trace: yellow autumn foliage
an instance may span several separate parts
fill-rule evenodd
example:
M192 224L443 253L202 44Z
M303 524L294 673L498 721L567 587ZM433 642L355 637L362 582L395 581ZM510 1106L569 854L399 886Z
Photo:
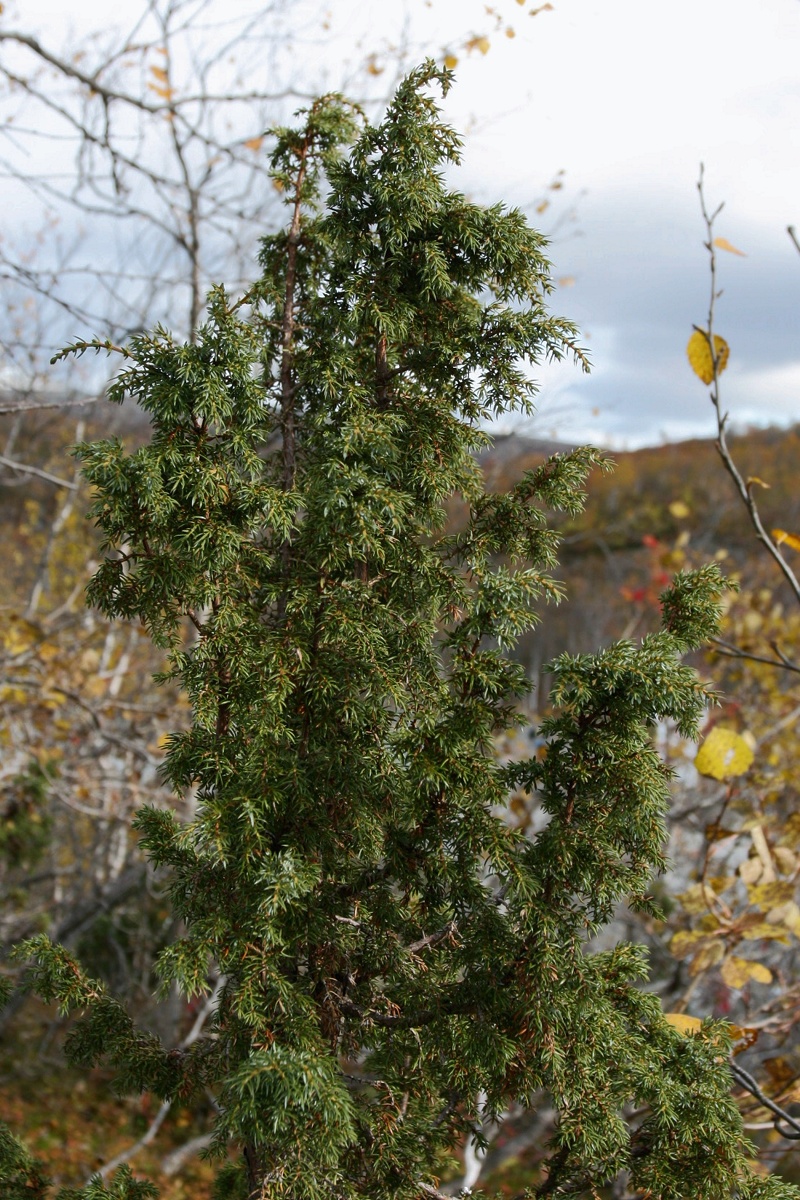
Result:
M745 257L746 254L731 244L729 240L723 237L716 237L713 241L714 247L722 249L735 255Z
M691 336L687 345L687 356L691 367L704 384L710 385L714 378L714 368L709 337L708 333L702 330L696 329ZM721 373L727 366L729 355L729 345L720 335L714 334L714 346L717 362L717 374Z
M777 545L785 544L797 551L800 551L800 537L781 529L772 529L771 534Z
M788 904L794 897L794 883L787 881L771 881L765 883L753 885L747 887L749 903L763 911L767 912L781 905Z
M694 1017L683 1013L671 1012L666 1012L664 1017L668 1024L686 1036L693 1035L700 1032L702 1027L702 1022L700 1018Z
M770 983L773 977L770 969L758 962L741 958L733 955L725 959L720 970L720 974L724 982L730 987L740 991L750 980L766 984Z
M700 774L721 781L744 774L752 764L754 757L753 751L747 741L733 730L715 726L706 737L694 761L694 765Z
M465 42L465 49L470 53L477 49L483 55L487 54L490 48L490 42L488 37L484 36L476 36Z

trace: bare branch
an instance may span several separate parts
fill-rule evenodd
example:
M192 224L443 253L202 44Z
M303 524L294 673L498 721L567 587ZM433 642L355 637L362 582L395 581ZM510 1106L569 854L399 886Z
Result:
M698 189L707 238L705 245L710 257L710 289L707 330L703 331L706 335L712 360L713 376L710 391L711 400L716 414L718 434L716 446L725 468L732 479L749 516L757 538L765 547L793 591L796 600L800 603L800 582L774 541L766 531L754 497L752 485L746 482L734 461L727 443L726 430L729 415L722 412L719 387L720 364L715 342L714 329L715 305L719 295L716 277L716 253L714 243L714 223L722 208L722 203L710 214L706 204L703 182L703 167L701 163Z
M126 1163L154 1140L169 1112L175 1099L171 1098L164 1101L143 1136L135 1143L106 1163L92 1174L99 1174L104 1180L119 1166ZM216 1009L222 990L226 982L226 978L223 974L218 980L212 992L207 998L189 1032L179 1043L177 1049L185 1049L196 1041L201 1035L205 1023ZM173 1173L182 1166L182 1159ZM195 1142L204 1140L194 1138Z
M422 1194L435 1200L452 1200L452 1197L446 1195L427 1183L420 1182L416 1185Z
M800 665L789 659L773 642L772 647L778 657L773 659L744 650L718 637L714 637L710 639L716 648L716 652L722 656L752 661L783 668L790 671L800 673Z
M57 410L70 407L80 407L84 405L96 403L106 397L102 394L74 398L68 398L56 401L43 403L37 402L23 402L8 406L0 406L0 415L12 415L17 413L30 412L41 410ZM23 469L28 473L37 473L31 468L27 466ZM3 465L10 465L7 460ZM65 482L63 486L71 486Z
M174 1101L170 1099L163 1102L147 1130L137 1142L124 1150L103 1165L85 1181L89 1183L92 1176L99 1175L101 1179L105 1179L119 1166L126 1163L154 1140L169 1112Z
M787 1140L800 1140L800 1122L768 1097L759 1086L755 1079L743 1068L731 1060L731 1072L735 1080L764 1106L775 1115L773 1127L778 1134ZM787 1128L781 1126L782 1121Z
M180 1172L188 1160L203 1150L211 1143L212 1134L208 1133L195 1137L163 1157L161 1161L161 1173L168 1178L172 1178Z
M88 89L89 93L100 96L106 102L116 100L122 101L144 112L155 114L163 111L164 105L152 104L128 93L119 92L103 85L98 78L100 71L91 76L82 71L75 63L54 54L45 48L37 38L19 31L0 31L0 42L12 42L25 46L31 50L43 61L54 67L64 76L75 80Z
M456 921L451 921L441 929L431 934L424 937L408 946L408 950L413 954L427 947L434 946L456 934L457 930Z
M66 480L42 469L10 459L0 454L0 464L16 472L27 475L33 475L57 486L75 491L79 486L77 482ZM8 411L17 411L15 408Z

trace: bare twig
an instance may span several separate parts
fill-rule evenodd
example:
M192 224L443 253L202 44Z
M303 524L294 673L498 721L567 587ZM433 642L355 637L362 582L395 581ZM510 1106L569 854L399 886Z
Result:
M33 475L57 486L74 491L79 487L78 483L74 481L68 481L45 470L7 458L0 454L0 464L16 472L26 475Z
M164 1156L161 1162L161 1173L168 1178L173 1177L178 1174L189 1159L199 1153L209 1145L212 1139L212 1134L208 1133L193 1138L183 1145Z
M57 410L70 407L79 407L98 402L106 397L102 394L68 398L43 403L38 401L32 402L23 401L12 405L0 406L0 415L6 415L43 410ZM30 472L32 468L26 467L26 471ZM5 465L12 465L6 460Z
M30 594L25 616L30 619L35 615L45 589L52 556L58 537L71 515L80 481L80 466L76 466L71 485L67 485L67 495L57 511L51 524L39 564L36 578ZM75 434L75 443L82 441L85 430L85 422L82 415L77 423Z
M422 1194L435 1200L452 1200L452 1197L448 1196L444 1193L438 1190L431 1185L420 1181L417 1185L419 1190Z
M727 443L726 428L729 414L722 411L719 387L720 364L715 342L714 327L715 306L720 293L717 289L716 266L716 252L714 242L714 223L723 207L722 203L711 213L707 208L703 183L704 170L701 163L698 185L702 214L706 229L706 248L709 254L711 280L707 325L707 329L703 332L707 338L712 361L713 376L710 388L710 395L717 419L717 449L726 470L732 479L747 512L758 539L773 559L794 593L796 599L800 604L800 581L765 528L753 492L752 484L745 480L735 463Z
M173 1104L174 1097L163 1101L157 1113L146 1131L138 1141L104 1164L93 1174L105 1179L119 1166L127 1162L154 1141ZM227 978L223 975L218 980L213 990L202 1006L190 1030L179 1043L177 1049L185 1049L196 1041L201 1036L204 1025L215 1010ZM181 1162L176 1169L180 1169Z
M434 946L454 935L457 931L457 927L455 921L451 921L441 929L431 934L425 936L407 947L410 952L414 954L425 948Z
M96 1171L92 1173L92 1177L98 1175L101 1179L105 1179L119 1166L127 1162L150 1144L154 1140L169 1112L172 1106L173 1100L169 1099L164 1101L146 1131L138 1141L108 1161ZM91 1176L86 1182L90 1182Z
M716 653L722 656L757 662L786 669L800 674L800 666L781 652L776 644L772 643L772 648L775 650L777 657L773 659L747 651L719 637L709 639L716 648Z
M800 1140L800 1122L778 1105L766 1095L751 1074L731 1060L731 1072L735 1080L764 1106L775 1115L773 1127L779 1135L789 1140ZM789 1129L780 1127L782 1121Z

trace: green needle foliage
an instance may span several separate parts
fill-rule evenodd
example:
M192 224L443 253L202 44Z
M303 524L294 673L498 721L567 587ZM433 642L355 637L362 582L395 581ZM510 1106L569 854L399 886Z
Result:
M586 943L623 901L647 909L651 876L662 869L669 773L652 747L653 723L669 717L689 736L710 696L680 658L715 631L722 580L715 567L679 577L664 599L664 628L638 646L624 642L596 655L557 660L548 755L505 769L492 756L493 736L518 722L514 706L527 689L523 670L502 652L536 622L535 604L561 595L552 577L558 543L546 510L579 511L585 475L602 457L589 447L545 462L504 495L486 493L474 460L484 418L531 409L530 363L576 353L573 327L546 312L549 278L542 239L516 210L475 205L445 185L442 168L458 161L459 139L441 121L429 87L449 88L451 75L428 64L403 82L381 125L359 130L358 114L337 96L315 102L300 129L279 129L273 164L291 212L286 232L264 239L259 281L240 303L215 290L197 344L177 345L163 328L132 340L111 398L133 395L153 420L150 445L129 455L114 441L79 448L109 555L90 584L90 600L109 616L138 617L163 647L194 708L192 728L171 738L164 768L175 789L197 788L196 819L182 826L171 812L143 808L136 823L150 862L167 868L185 935L160 955L162 986L196 997L223 980L206 1036L172 1050L147 1033L61 948L36 937L19 949L38 994L78 1014L66 1046L73 1063L113 1065L121 1087L182 1099L211 1088L220 1103L212 1150L224 1158L217 1196L302 1200L414 1200L431 1194L479 1118L516 1104L552 1104L560 1115L539 1195L586 1196L628 1169L635 1189L660 1200L688 1197L788 1200L794 1190L752 1174L726 1063L726 1026L711 1023L689 1038L664 1021L657 998L640 990L647 963L634 945L591 954ZM511 786L535 792L550 821L532 841L503 819ZM106 1191L98 1181L69 1197L145 1197L148 1188L123 1172ZM463 532L445 534L445 501L460 492L471 512ZM35 1168L14 1141L5 1141L6 1179Z

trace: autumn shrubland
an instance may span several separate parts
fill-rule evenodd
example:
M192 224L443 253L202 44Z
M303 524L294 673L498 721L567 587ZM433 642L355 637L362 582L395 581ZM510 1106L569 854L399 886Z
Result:
M146 1021L173 1037L186 1032L195 1014L175 1004L160 1012L151 1009L152 960L176 933L160 878L143 865L129 821L140 802L175 803L158 777L165 735L180 725L185 702L180 694L151 682L161 663L137 624L113 626L84 606L83 587L99 554L97 533L83 516L89 496L32 476L8 481L2 508L8 582L2 616L4 668L3 935L5 945L42 928L58 934ZM795 813L800 774L795 747L800 688L775 666L707 652L694 661L721 691L721 706L709 711L706 732L731 731L752 747L752 762L743 774L717 781L693 767L695 750L667 727L658 733L662 751L676 771L671 829L673 869L655 886L667 920L646 922L621 910L617 919L625 934L650 945L653 980L668 1009L724 1016L747 1031L749 1060L767 1093L790 1107L800 1068L793 1050L800 995L795 983L800 915L796 905L800 839ZM509 761L525 753L547 708L548 662L564 652L580 653L621 636L641 636L657 625L660 594L677 569L719 560L740 589L729 594L721 637L745 651L774 659L774 641L789 658L800 647L800 621L776 573L749 536L712 441L694 441L617 454L613 473L591 476L587 511L566 523L561 567L569 603L546 608L541 626L517 648L534 688L525 704L530 729L498 743L497 754ZM60 1182L71 1184L137 1142L157 1112L140 1097L114 1098L106 1072L79 1073L56 1065L70 1022L31 998L5 1016L3 1034L8 1066L0 1081L3 1108ZM762 505L768 524L799 528L793 471L797 456L798 431L766 430L739 435L732 446L748 473L771 483ZM16 455L53 476L73 480L70 443L81 431L73 414L55 413L43 418L28 414L16 432ZM492 1140L483 1178L513 1191L539 1161L542 1130L512 1113ZM169 1114L157 1136L133 1162L157 1173L171 1153L204 1137L209 1113L201 1104ZM538 444L510 437L481 456L481 467L490 488L505 493L545 456ZM190 1153L174 1178L161 1178L166 1197L206 1194L212 1171ZM511 805L511 820L533 833L539 818L524 792ZM765 1152L793 1176L785 1141L766 1142ZM147 427L139 419L118 432L131 448L142 443ZM742 1095L749 1124L770 1124L756 1098ZM103 431L104 411L86 407L84 435ZM457 505L450 515L453 530L461 523Z
M254 1195L274 1182L262 1125L276 1094L289 1116L272 1130L308 1195L334 1166L350 1188L433 1195L477 1184L506 1193L628 1196L629 1170L640 1173L635 1195L730 1195L790 1195L768 1172L796 1181L792 1139L800 1132L798 754L800 611L791 563L798 550L797 429L728 434L718 385L729 351L714 329L715 244L707 213L713 304L689 351L718 415L720 438L617 454L611 473L595 451L549 448L511 437L482 450L473 425L491 411L444 354L455 336L477 357L490 354L471 324L486 265L474 255L473 223L492 228L501 381L494 408L528 402L514 354L575 350L571 329L539 311L548 268L525 222L441 193L441 178L405 152L424 143L432 161L457 156L456 142L420 89L450 79L431 65L403 87L388 125L362 132L343 175L338 150L356 139L354 113L331 97L313 108L304 134L281 128L272 164L280 196L296 206L288 234L265 239L250 325L215 292L205 327L194 260L186 341L139 333L125 349L104 338L77 347L123 353L129 398L111 421L105 403L5 413L0 519L6 553L0 628L3 763L0 775L0 938L8 1003L0 1016L2 1116L40 1161L16 1195L44 1195L37 1171L72 1189L129 1161L169 1198ZM375 723L394 737L397 717L408 786L387 802L374 755ZM309 416L322 399L304 361L335 372L351 407L341 430ZM254 329L263 340L262 362L280 362L274 428L252 396ZM314 248L297 301L304 317L286 317L301 215ZM203 1157L215 1125L245 1156L220 1174ZM433 252L425 291L404 204L429 228ZM282 771L306 813L258 808ZM422 180L398 203L386 142ZM392 356L414 359L413 396L393 392ZM399 286L414 339L379 315ZM457 704L426 667L429 644L441 649ZM348 875L344 907L318 864L322 853ZM189 458L204 491L208 538L185 480ZM279 1056L284 1091L248 1092ZM388 611L417 688L386 649ZM231 538L251 574L244 592L228 572ZM425 558L423 571L398 554L393 522ZM328 170L340 189L328 210L313 191ZM270 506L274 529L246 523L255 501ZM523 541L540 574L514 576ZM311 504L328 541L322 552L304 516ZM362 235L364 259L352 259L347 213ZM454 912L479 927L479 949L462 936ZM284 509L298 479L307 490L291 521ZM406 439L380 421L394 399ZM309 756L316 773L303 793L296 762ZM112 1195L136 1196L139 1184L118 1174ZM317 144L321 174L305 179L308 146ZM166 66L147 84L174 100ZM443 547L463 567L442 582ZM295 417L312 449L295 459ZM264 828L282 851L267 871ZM376 221L399 253L400 268L375 235ZM242 656L260 666L230 687ZM756 1148L743 1144L730 1090ZM393 804L413 814L383 829ZM372 389L378 371L377 410L353 383ZM458 300L443 318L436 288ZM342 333L343 294L357 315ZM259 926L247 911L265 888ZM303 925L327 927L307 948ZM360 873L359 854L376 856L373 873ZM77 441L94 487L76 469ZM672 808L660 824L668 771ZM139 501L133 482L159 480ZM374 192L389 200L366 220ZM433 517L449 491L446 526ZM717 691L704 691L678 654ZM592 836L572 823L576 802ZM378 675L392 703L375 702ZM341 290L328 305L329 269ZM542 928L552 940L533 962ZM220 1044L239 1067L227 1076ZM527 608L543 596L536 628ZM25 938L27 959L8 959Z

